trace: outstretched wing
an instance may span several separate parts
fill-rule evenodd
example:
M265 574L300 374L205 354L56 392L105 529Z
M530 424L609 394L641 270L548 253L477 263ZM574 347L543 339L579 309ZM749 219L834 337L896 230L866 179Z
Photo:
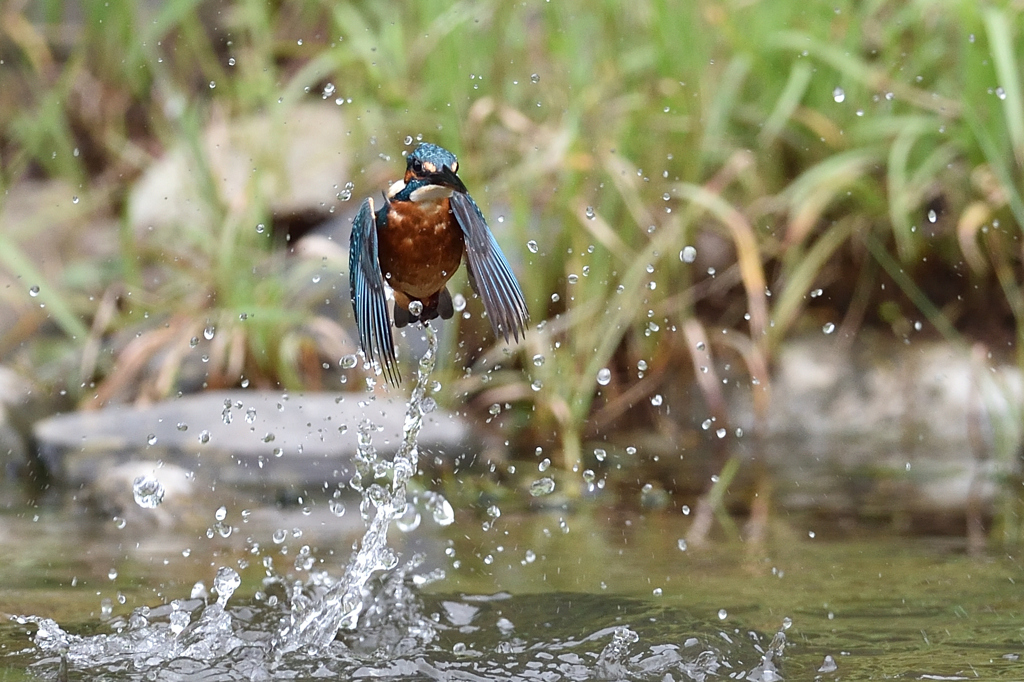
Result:
M508 262L490 231L479 208L469 195L456 191L450 197L451 208L465 236L467 259L473 287L482 300L496 335L501 335L508 342L510 335L517 341L525 335L525 326L529 316L524 296Z
M387 382L396 386L401 382L395 355L391 327L391 321L387 311L385 287L378 259L378 249L373 200L369 197L363 203L353 222L350 240L349 267L350 292L358 330L360 346L368 361L380 363Z

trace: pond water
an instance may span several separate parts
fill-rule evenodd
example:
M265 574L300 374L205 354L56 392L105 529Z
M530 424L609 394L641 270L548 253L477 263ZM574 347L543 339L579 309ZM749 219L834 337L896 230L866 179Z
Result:
M84 517L68 506L10 511L2 520L6 551L0 558L0 612L51 619L40 624L21 618L0 625L0 680L45 679L164 680L187 679L375 679L540 680L841 679L1024 679L1024 623L1020 560L1007 556L968 557L959 541L874 535L836 538L817 522L774 518L763 547L721 541L680 550L690 519L677 511L645 514L608 509L595 500L575 509L513 514L485 520L463 510L449 527L426 520L408 533L392 527L391 543L402 559L393 579L373 582L376 598L358 627L315 656L299 650L277 658L266 653L287 607L286 590L295 581L305 582L309 595L343 574L354 542L363 528L357 512L339 518L314 504L312 510L235 515L235 533L208 538L206 529L165 530ZM224 566L237 570L241 583L220 609L210 589ZM189 613L174 630L174 611ZM273 537L282 527L289 531L281 543Z

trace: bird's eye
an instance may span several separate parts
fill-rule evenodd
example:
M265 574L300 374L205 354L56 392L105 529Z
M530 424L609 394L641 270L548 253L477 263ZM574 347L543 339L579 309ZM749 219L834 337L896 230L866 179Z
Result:
M422 164L420 160L414 159L412 163L412 168L414 172L418 173L422 172Z

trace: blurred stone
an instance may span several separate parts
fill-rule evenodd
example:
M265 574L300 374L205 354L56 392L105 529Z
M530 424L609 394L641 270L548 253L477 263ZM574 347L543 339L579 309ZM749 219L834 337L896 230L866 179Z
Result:
M274 214L283 216L314 212L326 214L338 203L339 183L345 183L348 171L348 143L344 119L334 106L320 104L294 104L282 113L263 114L241 119L214 118L202 135L203 163L196 159L186 144L173 149L146 171L132 189L128 202L129 221L136 234L188 225L207 225L211 219L211 208L207 204L208 188L204 187L207 166L218 199L230 209L252 203L254 194L268 202Z
M979 348L973 353L946 343L923 341L906 344L890 339L863 334L848 348L829 337L788 341L777 359L762 444L782 506L830 514L890 519L903 514L911 524L941 517L962 516L972 499L990 512L1001 479L1018 471L1024 397L1024 381L1017 367L992 363ZM746 413L744 428L753 425L749 404L737 409Z
M827 519L829 524L878 522L917 532L938 533L963 532L969 508L984 517L992 517L998 497L1021 475L1021 444L1024 439L1024 377L1016 366L990 358L982 347L968 349L937 341L915 341L909 344L863 329L853 344L843 344L834 336L818 335L785 341L774 359L770 383L752 387L743 367L728 358L718 358L717 374L729 380L724 384L730 422L722 437L718 436L719 423L711 423L706 399L692 382L666 382L659 386L670 409L655 429L617 432L612 452L629 474L621 477L626 489L639 482L658 481L672 493L674 500L694 506L733 452L746 461L728 487L725 504L734 511L747 512L754 494L770 488L773 507ZM768 407L759 424L754 417L752 396L758 391L768 392ZM636 455L623 455L626 445L635 448Z
M373 443L381 457L390 458L400 445L406 403L379 397L364 405L370 397L365 394L287 393L238 390L200 393L144 407L113 406L100 410L57 415L36 424L34 432L43 462L56 477L75 486L105 477L116 467L128 461L157 460L192 471L201 486L219 485L236 486L274 496L299 494L349 482L356 449L358 424L368 418L380 429L373 432ZM419 441L422 466L429 467L436 455L454 467L476 453L469 427L458 417L436 410L425 417Z

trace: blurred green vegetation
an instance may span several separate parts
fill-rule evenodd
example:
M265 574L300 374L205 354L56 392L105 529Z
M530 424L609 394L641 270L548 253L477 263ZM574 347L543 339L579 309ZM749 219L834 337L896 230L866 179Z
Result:
M524 286L536 328L519 347L496 347L472 299L444 357L442 397L494 416L517 445L551 444L568 468L580 464L587 440L623 429L652 429L677 438L679 428L650 399L695 385L719 424L729 425L716 368L726 361L744 369L758 410L768 403L767 368L783 339L832 324L841 338L869 323L908 337L915 319L926 319L928 332L963 346L976 339L1015 350L1024 365L1024 285L1020 245L1024 159L1023 9L1020 3L896 2L715 1L380 2L9 0L0 8L0 203L28 179L59 179L82 200L64 208L81 226L104 217L118 222L116 256L47 273L26 254L49 223L0 228L0 297L28 320L0 339L0 352L61 380L82 401L111 385L155 396L171 392L187 341L213 325L220 341L208 363L222 386L250 377L261 385L307 386L350 340L345 326L315 312L324 294L301 289L321 263L288 268L270 233L281 228L264 177L282 171L261 158L241 203L219 194L209 173L193 175L204 219L141 238L128 223L126 206L134 181L164 153L183 148L207 170L201 138L213 120L232 122L262 114L285 126L296 106L312 103L335 111L349 130L350 178L354 200L377 193L402 171L401 153L423 138L457 152L462 176L483 208ZM110 357L96 351L119 334L137 335ZM148 375L142 367L161 350L164 360ZM26 282L46 281L39 298L30 296ZM47 345L32 345L33 331L49 331ZM345 282L337 279L331 297L348 298Z

